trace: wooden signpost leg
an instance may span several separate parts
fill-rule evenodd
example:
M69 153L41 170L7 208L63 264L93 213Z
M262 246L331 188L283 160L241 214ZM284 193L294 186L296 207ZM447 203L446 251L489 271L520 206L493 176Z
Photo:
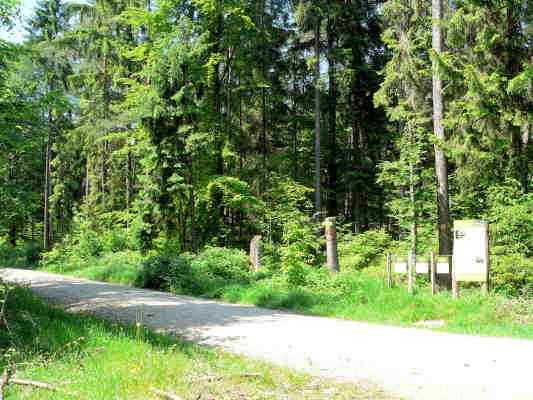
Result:
M391 258L391 254L389 253L387 253L386 257L386 264L387 282L387 286L389 289L392 288L392 271Z
M483 295L487 295L488 293L488 282L482 282L481 287L481 291Z
M456 279L455 268L453 261L452 262L452 272L451 276L452 282L452 297L454 298L458 298L459 296L459 287L458 283Z
M436 259L435 254L432 250L431 254L430 263L430 271L431 291L432 295L434 295L437 293L436 276Z
M414 270L416 266L416 256L414 253L410 252L408 254L408 272L407 270L408 276L408 293L412 294L414 291Z

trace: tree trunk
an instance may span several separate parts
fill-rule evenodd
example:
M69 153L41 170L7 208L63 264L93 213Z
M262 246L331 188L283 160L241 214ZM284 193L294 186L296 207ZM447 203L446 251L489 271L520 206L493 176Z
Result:
M413 293L416 270L417 236L417 219L416 196L415 173L415 166L413 162L410 162L409 169L410 198L411 212L411 219L410 250L408 262L408 289L409 293Z
M337 242L336 225L336 221L335 217L327 217L324 224L325 226L326 250L327 268L332 272L338 272L339 270L338 255Z
M198 239L196 223L195 204L194 176L192 155L189 155L187 160L189 168L188 180L189 190L189 207L190 223L191 245L192 251L197 254L198 248Z
M315 209L316 217L320 219L321 205L321 168L320 164L321 156L321 142L320 99L320 86L319 88L320 80L320 31L321 21L319 18L316 22L315 31L315 83L314 81L315 87Z
M443 122L443 107L442 84L438 71L437 61L433 60L433 111L434 133L437 139L435 146L435 164L437 183L438 232L439 240L439 255L450 255L452 250L452 241L450 231L448 180L447 161L440 142L445 141L445 136ZM442 53L443 43L441 22L442 20L442 0L432 0L432 9L433 25L432 34L433 50L438 54ZM442 285L450 286L451 282L448 275L447 279L440 281Z
M529 189L529 143L530 131L531 125L529 121L526 121L522 128L522 138L521 142L522 147L521 152L521 174L522 186L525 193L528 193Z
M85 182L85 200L86 204L89 204L90 186L90 156L89 151L87 151L86 162L86 172L85 170L86 175Z
M10 243L13 247L15 247L17 243L17 224L15 221L11 223L9 239Z
M49 132L45 149L45 170L44 176L45 180L44 185L44 207L43 230L43 247L45 251L50 250L51 246L51 225L50 206L51 184L51 161L52 153L51 148L52 144L51 139L51 134Z
M262 236L258 235L253 237L250 243L250 261L252 265L252 270L257 273L261 267L262 245Z
M215 141L216 149L216 174L223 175L224 171L223 153L224 141L222 135L221 122L222 118L221 111L221 96L222 84L220 76L220 62L217 62L214 68L215 74L214 79L215 79L213 87L213 111L215 115L215 127L216 131L215 133L216 137ZM213 51L217 55L221 50L220 46L220 42L222 34L222 15L217 15L216 27L213 33L214 40Z
M328 73L329 77L328 88L328 104L329 108L328 133L329 145L328 168L328 202L327 206L328 212L328 216L336 216L338 212L337 207L337 165L336 160L337 156L336 135L336 116L337 98L336 75L336 64L334 52L335 40L334 19L328 18L327 28L328 52Z

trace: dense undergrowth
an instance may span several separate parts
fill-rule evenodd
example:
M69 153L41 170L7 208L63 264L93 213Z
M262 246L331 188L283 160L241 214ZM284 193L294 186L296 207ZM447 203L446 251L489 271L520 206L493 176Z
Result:
M379 390L369 387L362 388L355 385L338 385L284 369L184 343L173 338L152 334L141 326L124 327L108 323L83 315L71 315L42 303L23 288L15 288L10 291L4 311L5 317L0 320L0 371L7 370L18 378L30 379L51 384L57 387L57 392L13 385L4 389L5 399L55 399L107 400L116 398L139 399L156 398L150 391L151 387L177 394L183 398L200 400L245 398L251 399L288 398L314 399L319 398L352 399L357 398L391 398ZM0 290L0 299L4 299L5 292Z

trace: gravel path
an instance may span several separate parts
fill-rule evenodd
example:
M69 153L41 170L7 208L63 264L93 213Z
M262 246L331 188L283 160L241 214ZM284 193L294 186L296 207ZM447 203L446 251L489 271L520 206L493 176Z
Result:
M533 341L501 338L491 338L442 333L418 329L384 326L326 318L298 315L255 307L223 303L60 276L46 273L25 270L5 269L0 271L0 277L7 281L27 284L38 295L73 312L88 312L102 318L132 323L141 319L143 324L158 332L177 335L202 344L217 346L227 351L289 367L319 376L354 382L371 382L394 394L410 399L533 400Z

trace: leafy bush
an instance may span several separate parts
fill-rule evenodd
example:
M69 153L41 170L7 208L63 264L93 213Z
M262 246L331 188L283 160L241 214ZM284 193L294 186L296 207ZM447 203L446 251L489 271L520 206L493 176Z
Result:
M127 234L126 230L119 227L113 227L113 228L103 231L100 240L101 244L100 249L101 247L102 252L117 252L122 251L128 248L128 241Z
M491 188L488 197L489 208L486 217L491 224L491 240L495 251L499 253L518 253L523 254L529 257L533 256L533 194L523 194L520 190L519 183L511 181L505 186L498 186Z
M29 242L25 244L24 249L24 254L28 265L34 265L38 263L41 258L41 246L36 242Z
M196 282L204 293L221 286L238 283L243 284L250 282L252 275L250 271L248 256L243 250L215 247L208 247L191 261L191 265Z
M2 261L3 266L10 267L14 267L27 268L36 265L40 259L41 248L38 242L32 241L25 242L14 247L10 244L6 238L0 238L0 258Z
M154 256L145 260L135 283L136 286L146 288L168 290L179 293L194 293L197 288L191 267L191 262L190 257L184 256L164 256Z
M339 255L342 267L359 270L368 267L376 257L382 254L391 245L392 240L388 233L383 230L371 230L357 235L346 235L339 243Z
M280 249L282 270L289 286L298 286L305 285L307 274L310 266L316 266L318 263L318 258L320 242L317 240L315 230L316 226L308 217L302 216L298 218L295 218L287 222L284 227L282 242L283 244Z
M491 274L491 282L494 289L498 292L511 296L521 296L533 298L533 259L524 256L520 254L510 254L492 257Z

